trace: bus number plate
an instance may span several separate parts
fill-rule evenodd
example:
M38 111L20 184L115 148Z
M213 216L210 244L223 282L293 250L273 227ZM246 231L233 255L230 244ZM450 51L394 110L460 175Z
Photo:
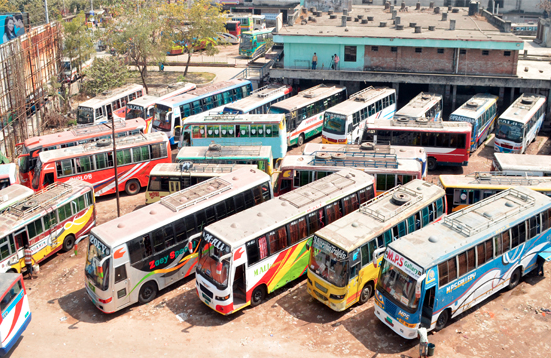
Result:
M91 291L95 293L95 286L90 283L89 282L89 287L91 290Z
M210 304L210 299L206 294L202 293L202 295L205 300L207 304Z

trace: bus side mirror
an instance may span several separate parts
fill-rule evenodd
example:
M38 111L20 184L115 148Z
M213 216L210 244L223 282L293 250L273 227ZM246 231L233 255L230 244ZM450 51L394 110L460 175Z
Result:
M309 245L308 240L305 245L306 250L309 251L310 249L310 243Z
M421 295L421 286L423 281L426 277L426 273L422 275L417 279L417 281L415 289L415 294L417 299L420 299Z
M379 259L382 255L386 249L386 247L382 247L377 249L373 252L373 264L376 269L378 266L378 261Z

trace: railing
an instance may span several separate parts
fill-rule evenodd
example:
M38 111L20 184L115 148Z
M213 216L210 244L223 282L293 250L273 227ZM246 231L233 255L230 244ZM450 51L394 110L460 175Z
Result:
M274 63L273 59L261 67L260 68L256 67L248 67L233 77L231 78L234 79L246 79L255 78L262 79L268 75L270 70Z

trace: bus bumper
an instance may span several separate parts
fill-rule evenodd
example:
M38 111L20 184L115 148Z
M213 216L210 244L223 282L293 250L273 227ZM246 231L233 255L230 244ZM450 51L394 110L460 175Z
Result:
M346 305L346 299L343 299L342 301L335 303L313 288L312 288L310 284L308 283L307 287L307 291L312 297L316 299L320 302L324 304L328 307L335 311L340 312L346 310L347 306Z
M5 346L0 348L0 356L4 356L5 355L12 349L13 345L19 341L19 338L26 329L28 326L30 322L32 317L32 313L30 311L29 314L22 325L12 337L12 338Z
M375 315L390 328L395 332L402 337L406 339L413 339L417 338L417 332L418 324L414 324L412 328L406 326L398 321L397 319L393 318L382 309L376 304L374 307Z
M86 292L88 296L91 300L94 305L97 308L102 312L106 314L114 313L116 311L114 310L109 311L109 308L113 306L113 302L103 305L99 303L98 298L90 289L88 286L88 282L86 280Z

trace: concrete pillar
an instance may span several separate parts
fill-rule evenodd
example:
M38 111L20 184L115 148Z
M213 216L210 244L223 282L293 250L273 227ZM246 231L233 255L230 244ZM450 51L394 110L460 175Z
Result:
M340 84L341 86L345 86L347 89L348 95L350 95L360 91L360 82L352 81L340 81Z
M551 90L549 90L548 97L546 105L547 105L547 114L548 116L551 112L551 105L549 105L549 104L551 100Z
M452 98L452 107L451 111L453 112L456 108L456 99L457 85L453 85Z
M396 101L398 101L399 95L399 83L395 82L396 83L392 83L393 90L394 88L396 92Z
M504 87L500 87L499 91L498 106L498 107L502 107L504 103L504 93L505 89Z
M510 105L514 102L515 98L515 88L513 87L509 89L511 90L510 97L510 102L509 106Z

